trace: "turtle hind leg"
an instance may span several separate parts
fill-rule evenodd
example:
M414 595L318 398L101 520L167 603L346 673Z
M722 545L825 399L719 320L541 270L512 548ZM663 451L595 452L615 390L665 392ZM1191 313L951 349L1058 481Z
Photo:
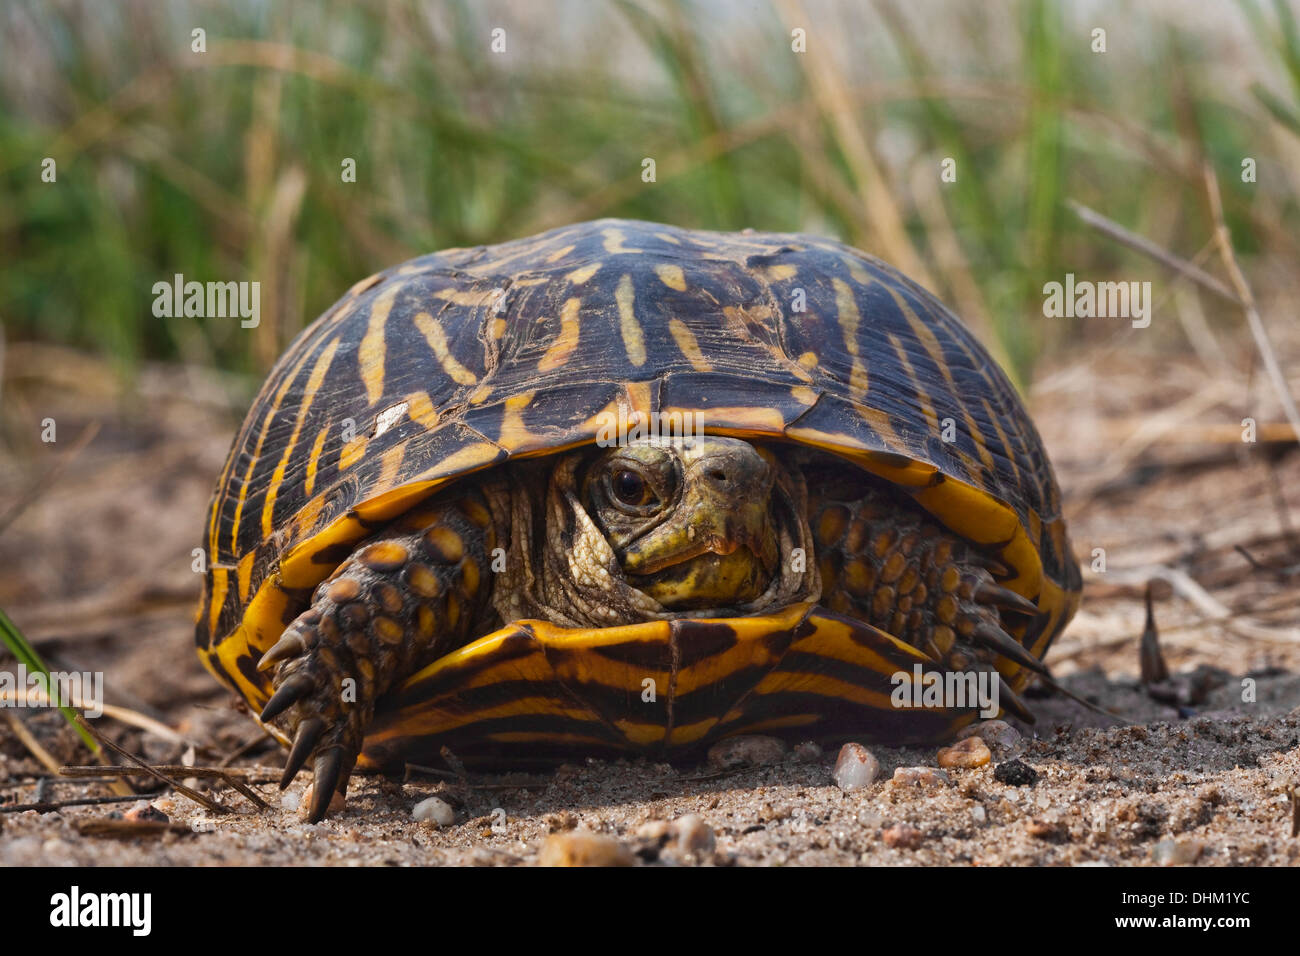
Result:
M836 612L857 617L929 654L946 669L998 671L1000 699L1006 710L1031 723L1034 716L1002 675L1007 662L1045 676L1047 669L1013 634L1040 612L1032 602L997 583L993 573L1003 568L928 516L910 498L863 483L853 488L810 498L809 512L823 586L823 603Z
M262 722L277 721L290 732L293 742L280 784L283 790L309 759L314 759L315 780L309 817L313 823L323 818L335 791L344 794L377 699L424 664L464 643L487 605L489 587L486 577L494 536L488 509L475 492L421 505L360 544L315 593L311 607L296 618L260 660L259 669L275 668L273 694L261 714Z

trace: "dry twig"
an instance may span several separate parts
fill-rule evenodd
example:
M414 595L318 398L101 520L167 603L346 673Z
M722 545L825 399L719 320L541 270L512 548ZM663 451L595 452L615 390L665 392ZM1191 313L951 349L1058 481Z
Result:
M115 744L94 728L83 717L78 716L77 723L85 729L105 748L143 769L150 775L166 783L178 792L212 812L218 814L225 814L231 812L229 808L184 785L180 780L172 779L148 765L145 761ZM120 777L125 768L113 768ZM183 768L190 771L194 768Z

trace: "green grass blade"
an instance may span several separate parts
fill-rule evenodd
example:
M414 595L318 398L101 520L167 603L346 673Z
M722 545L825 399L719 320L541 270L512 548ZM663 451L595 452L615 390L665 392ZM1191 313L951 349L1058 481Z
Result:
M39 655L4 612L0 608L0 640L29 671L41 673L46 677L46 685L51 695L55 693L54 687L49 670ZM77 723L77 712L71 705L61 705L59 709L67 721L76 731L92 752L98 753L100 748L88 732Z

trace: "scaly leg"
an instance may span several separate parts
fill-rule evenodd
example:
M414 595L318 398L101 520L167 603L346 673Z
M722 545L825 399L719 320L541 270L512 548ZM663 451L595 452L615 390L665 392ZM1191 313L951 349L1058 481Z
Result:
M1039 674L1047 674L1046 667L1003 627L1004 614L1022 621L1039 613L1031 602L997 583L991 571L1001 570L1000 564L950 532L906 497L859 481L840 485L810 499L809 512L823 584L823 603L836 612L856 617L926 652L950 670L993 670L998 655ZM1032 721L1032 714L1004 679L999 689L1002 706L1020 718Z
M274 678L275 692L260 715L263 722L277 720L294 737L280 786L284 789L308 759L314 756L315 780L309 818L313 823L323 818L335 790L344 794L378 698L420 667L466 642L487 604L489 556L495 542L489 510L475 491L421 505L363 542L316 591L311 608L300 614L258 664L264 670L278 665Z

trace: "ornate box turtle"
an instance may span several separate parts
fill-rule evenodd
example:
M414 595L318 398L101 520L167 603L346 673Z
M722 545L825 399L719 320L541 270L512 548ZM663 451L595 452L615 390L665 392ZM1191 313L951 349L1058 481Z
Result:
M269 376L234 443L211 504L205 538L210 560L197 621L198 651L209 670L258 709L271 732L291 748L283 784L314 757L313 821L356 769L430 760L446 745L464 759L511 764L627 751L684 756L724 736L747 732L898 743L941 740L975 717L977 704L900 708L890 695L917 671L983 674L997 682L1002 709L1029 717L1017 693L1078 604L1080 577L1061 516L1058 488L1039 437L1008 380L963 325L928 293L880 261L839 243L805 235L692 231L647 222L606 220L570 226L518 241L426 255L361 281L297 338Z

